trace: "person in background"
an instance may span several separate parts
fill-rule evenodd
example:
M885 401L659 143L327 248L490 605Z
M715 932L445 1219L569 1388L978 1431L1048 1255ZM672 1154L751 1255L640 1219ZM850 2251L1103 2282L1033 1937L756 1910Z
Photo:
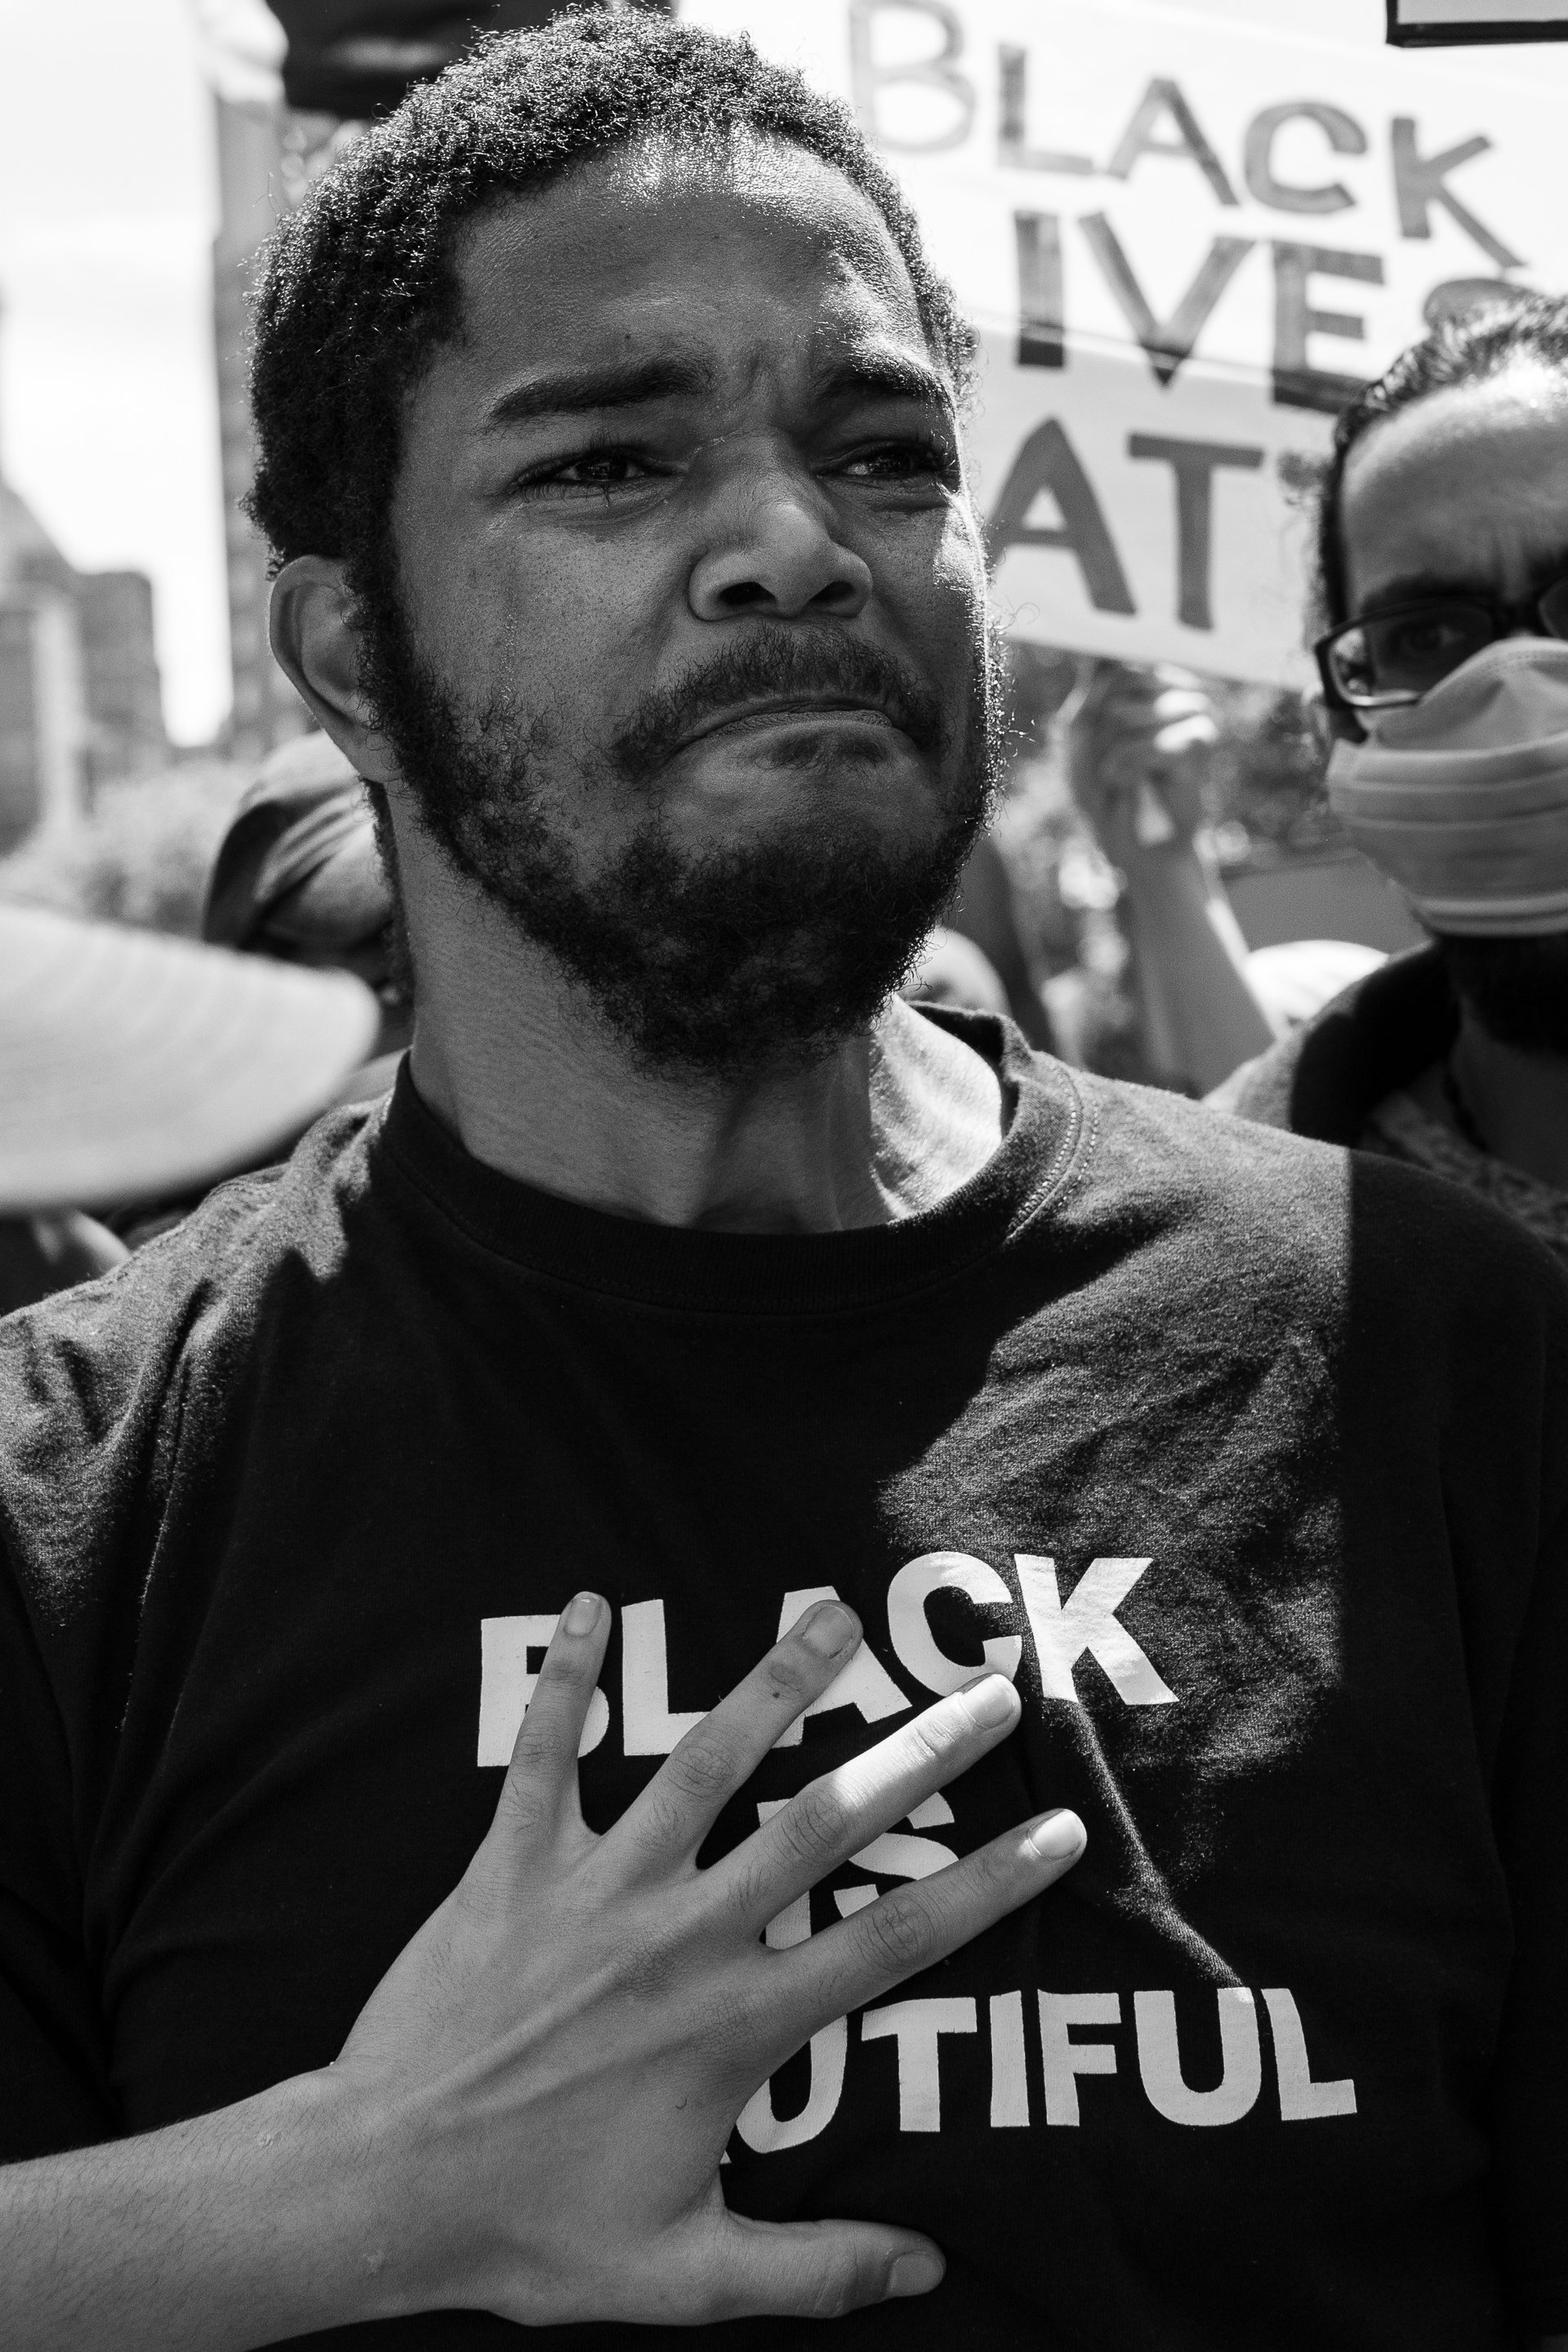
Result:
M1193 674L1166 664L1142 669L1110 660L1086 661L1078 688L1060 714L1070 790L1126 887L1118 911L1131 945L1131 976L1150 1074L1184 1091L1203 1094L1273 1042L1277 1032L1247 975L1248 952L1212 860L1202 847L1203 790L1217 734L1213 704Z
M35 1209L21 1213L0 1216L0 1314L5 1314L112 1270L130 1255L128 1244L108 1225L75 1208Z
M325 1107L375 1034L374 1002L361 984L337 976L271 971L235 957L143 930L82 921L42 908L0 907L0 1314L111 1270L130 1255L122 1239L87 1211L103 1211L211 1183L287 1143Z
M1353 842L1405 893L1432 942L1371 972L1302 1029L1236 1071L1212 1099L1238 1115L1404 1160L1467 1187L1518 1218L1568 1263L1568 300L1524 296L1442 323L1349 404L1339 419L1318 509L1319 665L1336 742L1329 772L1330 798Z
M1052 1027L1020 938L1010 877L996 844L988 833L977 842L962 876L956 898L949 911L942 958L936 967L951 984L950 992L937 1000L1008 1013L1032 1045L1046 1052L1055 1049ZM967 959L963 952L966 946L974 951Z
M917 968L900 992L908 1002L1005 1014L1010 1014L1009 993L991 960L967 935L949 925L937 926L926 940Z
M1297 938L1253 949L1247 955L1246 982L1278 1036L1288 1036L1311 1020L1343 992L1382 968L1388 960L1388 950L1358 940L1342 939Z
M412 1032L412 1009L391 888L378 853L374 824L361 780L330 737L316 730L272 752L243 797L219 847L205 898L202 936L212 943L289 963L352 972L376 992L382 1014L371 1059L345 1083L341 1099L357 1099L384 1090Z
M1129 982L1137 1013L1138 1066L1123 1074L1195 1094L1205 1094L1234 1071L1244 1048L1249 1059L1307 1023L1346 989L1384 963L1385 951L1346 938L1300 938L1249 949L1234 915L1205 825L1205 798L1220 724L1210 693L1197 676L1169 663L1146 667L1086 657L1076 691L1063 707L1064 753L1073 800L1117 873L1117 926L1128 943Z

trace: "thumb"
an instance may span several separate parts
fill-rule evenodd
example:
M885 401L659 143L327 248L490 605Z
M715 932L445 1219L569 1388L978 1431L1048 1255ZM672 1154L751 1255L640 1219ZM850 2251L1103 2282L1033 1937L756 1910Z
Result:
M946 2266L941 2252L929 2239L889 2226L844 2221L823 2221L780 2225L727 2213L718 2239L716 2284L727 2314L826 2319L885 2300L926 2294L940 2284Z

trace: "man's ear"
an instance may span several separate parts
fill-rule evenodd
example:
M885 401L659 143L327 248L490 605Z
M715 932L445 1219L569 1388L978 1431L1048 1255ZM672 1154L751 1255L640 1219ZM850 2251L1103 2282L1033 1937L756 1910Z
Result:
M398 770L390 746L373 722L369 701L360 684L361 646L352 622L353 602L340 562L306 555L286 563L273 583L269 610L269 635L273 654L320 724L363 777L383 784L398 781Z

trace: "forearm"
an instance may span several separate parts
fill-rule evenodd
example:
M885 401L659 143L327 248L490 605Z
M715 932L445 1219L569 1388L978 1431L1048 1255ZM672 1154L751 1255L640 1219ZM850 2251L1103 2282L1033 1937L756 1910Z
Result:
M0 2168L0 2342L32 2352L232 2352L406 2309L407 2238L397 2227L384 2142L329 2074L299 2077L257 2097L149 2135Z
M1226 900L1189 845L1173 845L1140 852L1124 866L1127 886L1121 913L1133 946L1152 1055L1160 1068L1206 1093L1243 1063L1274 1043L1273 1031L1246 976L1246 949Z

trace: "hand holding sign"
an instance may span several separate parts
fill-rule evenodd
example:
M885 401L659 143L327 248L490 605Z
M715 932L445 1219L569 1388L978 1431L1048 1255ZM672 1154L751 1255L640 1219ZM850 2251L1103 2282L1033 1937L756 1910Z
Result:
M1145 672L1104 661L1095 666L1067 721L1067 753L1069 787L1110 860L1126 871L1152 850L1189 845L1204 819L1203 794L1218 734L1212 702L1194 679L1167 665Z
M602 1839L586 1829L578 1804L576 1751L608 1637L609 1611L584 1594L563 1615L519 1735L492 1827L459 1886L407 1946L359 2017L331 2075L380 2147L398 2216L392 2309L482 2308L527 2325L599 2319L687 2326L763 2313L819 2317L936 2285L942 2259L929 2241L893 2226L844 2221L773 2227L727 2211L717 2169L729 2135L752 2092L820 2027L934 1963L1054 1882L1079 1857L1084 1833L1072 1814L1043 1814L936 1874L905 1885L811 1941L771 1950L763 1933L779 1912L988 1751L1016 1724L1020 1702L1002 1675L982 1675L866 1753L805 1787L736 1850L703 1871L695 1857L721 1810L793 1721L835 1680L859 1642L859 1627L840 1603L819 1603L677 1748L618 1823Z

